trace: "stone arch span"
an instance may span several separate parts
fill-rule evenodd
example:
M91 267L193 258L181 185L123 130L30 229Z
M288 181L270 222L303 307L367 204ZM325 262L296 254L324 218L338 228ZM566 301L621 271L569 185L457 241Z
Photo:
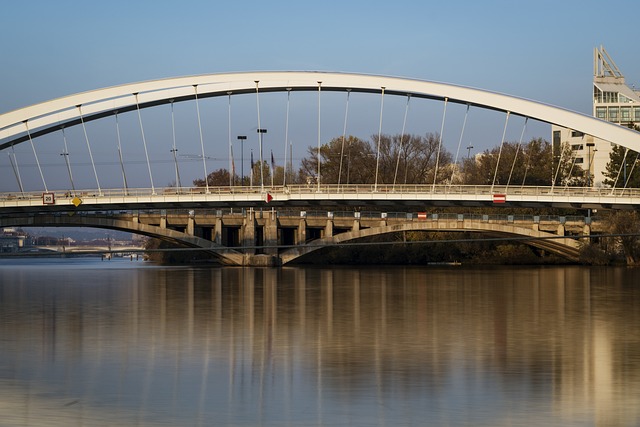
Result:
M175 244L191 248L201 248L216 256L221 263L227 265L243 265L244 255L234 250L205 239L174 230L123 219L93 215L38 215L34 216L0 217L0 227L87 227L107 229L122 231L158 238Z
M403 231L425 231L458 232L468 231L486 234L497 237L530 237L532 240L524 240L523 243L545 250L573 261L578 261L580 244L576 239L558 236L550 233L510 224L498 224L472 220L462 220L464 221L421 222L412 222L376 227L341 233L331 237L315 240L309 245L289 249L281 253L280 257L283 264L291 262L303 256L311 253L323 247L332 246L367 237Z
M640 133L587 115L526 99L483 90L450 84L396 77L346 73L307 71L274 71L270 72L243 72L180 77L126 84L71 95L8 112L0 115L0 150L30 139L28 133L34 137L57 131L63 126L71 126L122 112L193 99L255 92L314 91L347 91L390 94L447 101L510 113L569 128L640 152Z

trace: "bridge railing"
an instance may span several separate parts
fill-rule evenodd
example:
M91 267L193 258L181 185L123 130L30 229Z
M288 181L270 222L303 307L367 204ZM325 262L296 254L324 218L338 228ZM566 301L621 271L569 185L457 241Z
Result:
M434 195L469 196L473 198L498 195L535 197L540 196L559 196L609 198L629 198L640 197L640 188L610 188L541 186L442 185L408 184L395 185L385 184L362 184L334 185L330 184L321 186L307 185L293 185L268 187L252 186L222 186L205 188L201 187L187 187L108 189L89 189L73 191L64 190L27 192L8 192L0 193L0 205L20 202L43 202L44 195L50 195L56 200L72 200L75 196L83 200L96 198L115 200L127 200L145 198L161 199L174 198L187 200L191 197L211 195L226 196L248 196L247 199L262 198L267 192L275 197L279 195L292 196L316 197L320 195L369 195L392 199L396 195Z

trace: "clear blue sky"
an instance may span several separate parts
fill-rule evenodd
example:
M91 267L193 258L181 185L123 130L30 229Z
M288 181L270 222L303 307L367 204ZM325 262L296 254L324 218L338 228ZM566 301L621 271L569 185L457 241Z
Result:
M592 0L480 1L326 0L319 2L297 1L220 1L160 0L146 1L0 0L0 56L0 113L69 94L131 82L186 75L236 71L273 70L308 70L341 71L400 76L465 85L523 97L591 114L593 48L603 44L632 85L640 86L640 56L638 52L638 1L623 0L613 3ZM1 164L8 186L15 187L7 158ZM58 146L49 155L59 163L56 175L65 176ZM279 148L274 127L270 127L270 150ZM21 147L21 164L32 162L28 157L28 147ZM486 140L498 143L501 133L497 129ZM156 152L169 157L167 146ZM398 133L400 120L396 118L393 127ZM377 130L377 122L369 127L365 132ZM334 126L336 135L343 129L340 124ZM471 139L477 150L486 148ZM77 147L83 142L78 136L74 141ZM302 146L294 157L304 155ZM170 176L159 179L163 186ZM510 141L520 133L514 129ZM451 140L454 132L445 133Z
M589 113L593 48L603 44L631 83L640 83L640 58L637 45L638 31L634 17L640 12L637 1L623 0L613 3L589 0L485 1L382 1L376 0L272 1L140 1L2 0L0 19L0 53L3 59L0 74L0 113L51 98L111 85L173 76L232 71L265 70L328 70L404 76L466 85L530 98Z

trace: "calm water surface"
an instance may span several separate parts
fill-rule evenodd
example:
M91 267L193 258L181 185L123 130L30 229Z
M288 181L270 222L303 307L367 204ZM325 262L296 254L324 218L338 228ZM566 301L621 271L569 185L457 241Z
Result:
M640 271L635 269L566 267L540 268L284 268L280 269L159 267L140 262L80 260L0 260L0 426L202 425L207 426L395 426L399 425L430 426L635 426L640 425Z

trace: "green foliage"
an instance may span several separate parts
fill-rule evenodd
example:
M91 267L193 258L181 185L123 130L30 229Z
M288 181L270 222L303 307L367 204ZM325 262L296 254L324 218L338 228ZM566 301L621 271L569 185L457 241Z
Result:
M273 175L273 181L271 180L272 170L267 162L263 160L263 170L261 175L259 162L255 162L252 169L244 179L236 174L234 175L232 185L239 185L248 186L252 184L255 186L261 186L261 179L264 179L264 186L268 187L272 185L282 185L284 176L284 167L276 165ZM227 169L222 168L208 174L207 179L208 186L214 187L219 186L230 186L230 175ZM287 183L298 183L300 182L297 176L287 171ZM197 187L206 187L204 179L195 179L192 184Z
M614 145L609 156L609 161L606 166L606 170L602 173L606 178L603 182L607 186L622 188L640 188L640 159L638 153L628 149L619 145ZM640 131L640 127L634 123L630 123L628 127L636 131Z
M606 178L603 182L606 185L613 187L640 188L640 160L637 153L619 145L615 145L610 153L609 161L606 166L606 170L603 173Z
M210 186L230 186L230 172L226 169L222 168L207 174L207 181L206 185L204 179L195 179L192 184L197 187L201 187Z
M525 144L505 142L501 150L499 146L487 150L473 158L465 159L462 166L463 183L473 185L493 185L495 177L495 185L526 185L549 186L555 179L555 185L582 185L586 180L583 169L576 165L569 144L564 144L560 155L553 156L551 143L538 137Z

